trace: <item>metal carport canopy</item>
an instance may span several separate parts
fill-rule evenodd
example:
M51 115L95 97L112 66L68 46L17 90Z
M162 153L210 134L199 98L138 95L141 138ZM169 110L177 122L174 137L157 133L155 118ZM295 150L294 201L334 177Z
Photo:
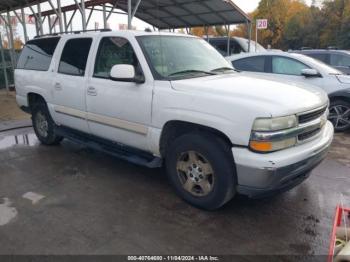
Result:
M131 0L132 9L138 8L134 16L160 29L195 27L196 26L203 26L224 25L245 23L250 22L250 18L231 0ZM40 2L44 2L46 1L28 0L0 0L0 13L5 12L8 10L15 10L25 6L34 5ZM128 0L106 0L106 3L110 3L128 14ZM95 2L93 1L85 1L86 4Z
M250 22L250 18L231 0L141 0L135 16L140 19L160 29L193 27L198 26L206 26L236 24ZM128 11L128 2L125 0L122 1L118 0L118 8L126 12ZM139 1L134 0L135 3Z

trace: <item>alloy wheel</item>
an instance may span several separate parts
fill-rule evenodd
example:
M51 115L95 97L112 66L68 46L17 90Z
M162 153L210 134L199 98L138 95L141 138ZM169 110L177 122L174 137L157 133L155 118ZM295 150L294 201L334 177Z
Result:
M41 137L47 137L48 135L48 131L49 127L48 122L45 116L42 112L38 111L36 117L35 122L37 131Z
M177 161L177 173L183 188L194 196L201 197L206 196L213 190L215 174L214 175L213 169L209 161L202 155L195 151L187 151L180 155Z
M336 130L337 129L346 129L349 125L350 127L350 108L344 105L336 105L330 107L330 112L329 119L333 124Z

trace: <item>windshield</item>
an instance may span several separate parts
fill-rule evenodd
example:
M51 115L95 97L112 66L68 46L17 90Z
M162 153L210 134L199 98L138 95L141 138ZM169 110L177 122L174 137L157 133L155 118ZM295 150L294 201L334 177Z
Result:
M157 80L164 79L171 80L178 79L199 77L222 73L233 70L232 65L227 61L217 52L215 48L208 44L205 40L193 37L155 35L150 36L142 36L138 37L138 41L143 49L149 64L152 69L154 76Z

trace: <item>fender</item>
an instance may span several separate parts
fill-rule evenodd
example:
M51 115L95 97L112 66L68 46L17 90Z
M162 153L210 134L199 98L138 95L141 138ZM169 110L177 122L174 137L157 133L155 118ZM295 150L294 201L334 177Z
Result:
M336 98L348 98L346 99L350 101L350 88L346 89L345 89L334 92L329 94L329 98L330 100Z

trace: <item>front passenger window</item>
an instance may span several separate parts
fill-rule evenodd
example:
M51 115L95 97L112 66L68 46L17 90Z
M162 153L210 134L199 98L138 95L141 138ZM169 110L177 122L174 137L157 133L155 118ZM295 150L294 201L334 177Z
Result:
M293 59L288 58L284 57L273 57L272 60L272 72L276 74L295 75L301 76L302 74L302 70L305 69L309 69L309 67L302 63Z
M119 37L106 37L101 40L99 48L96 59L94 71L94 77L105 78L109 78L110 71L114 65L121 64L127 64L135 66L135 72L137 76L141 74L141 68L135 53L131 45L127 39Z

